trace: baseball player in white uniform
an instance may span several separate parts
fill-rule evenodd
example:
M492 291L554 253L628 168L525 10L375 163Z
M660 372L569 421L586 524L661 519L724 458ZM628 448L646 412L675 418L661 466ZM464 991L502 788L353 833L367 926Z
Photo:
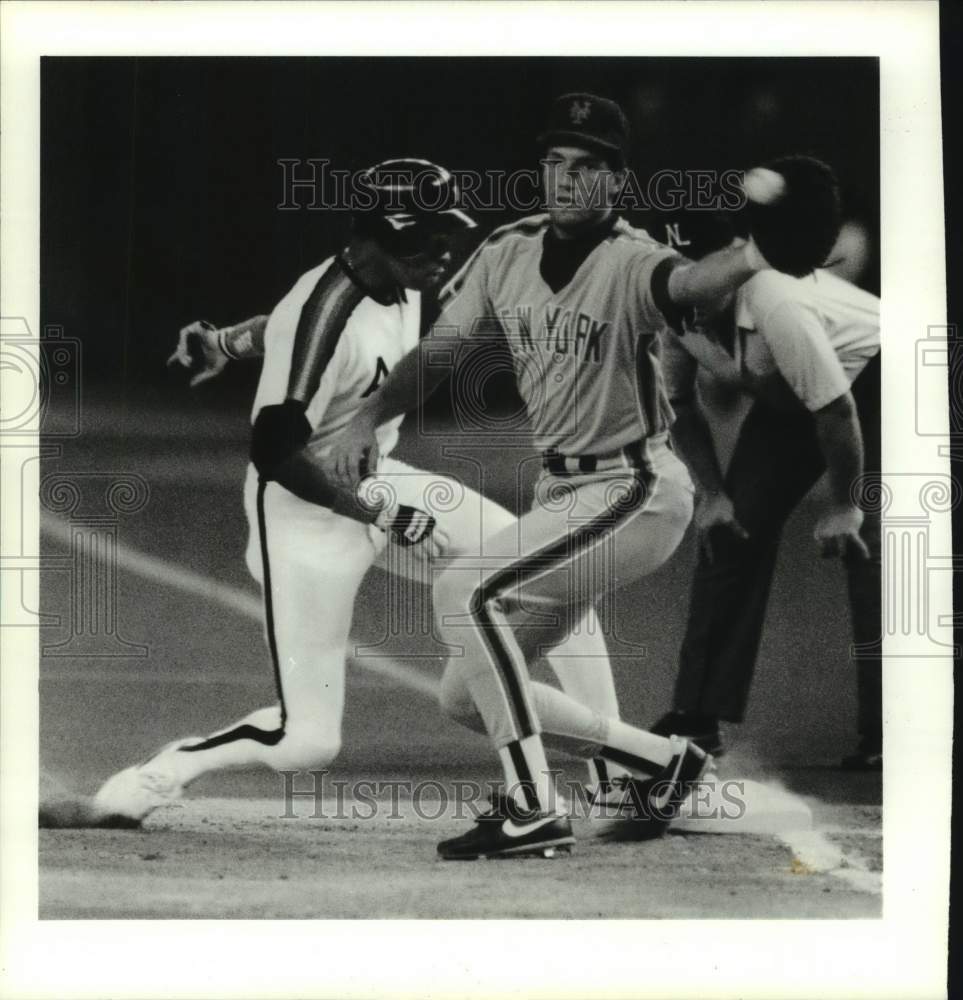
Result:
M541 143L547 212L494 231L441 294L442 312L434 328L442 339L479 337L497 319L505 333L544 467L531 510L501 538L511 554L451 561L434 588L439 634L465 653L450 661L443 680L443 706L461 719L477 714L498 751L507 789L467 834L441 843L438 851L445 860L537 853L572 844L571 822L557 806L541 734L549 729L528 673L528 656L516 637L533 613L549 620L541 645L555 646L601 594L645 576L661 566L676 548L692 515L693 488L685 467L671 450L668 431L673 417L661 374L659 332L683 310L731 291L768 264L753 241L691 263L616 217L612 206L621 182L628 123L617 104L590 94L568 94L557 100ZM710 761L700 749L683 739L658 737L613 718L593 735L600 764L628 770L625 785L642 835L660 835ZM367 399L325 459L332 475L354 485L377 460L378 428L414 407L448 375L430 360L440 341L430 334L396 366L377 394ZM572 734L580 723L574 712L566 721Z
M275 673L278 701L209 736L175 741L146 763L125 769L108 780L95 797L95 807L106 816L138 822L155 808L176 798L190 781L214 769L262 764L281 769L325 766L340 750L346 646L355 596L368 567L383 558L386 543L405 547L411 558L389 564L424 580L426 562L443 553L476 554L482 537L512 524L512 515L451 479L418 471L388 457L381 461L374 504L368 506L324 480L318 460L390 368L419 340L420 292L439 283L450 260L450 234L475 224L458 206L458 189L446 170L423 160L395 160L376 165L362 176L371 208L355 214L353 238L342 252L304 274L270 315L215 332L196 324L184 330L175 360L192 365L191 351L207 353L195 382L211 377L232 357L266 355L252 413L254 439L243 499L249 524L248 567L263 589L266 636ZM386 456L397 441L400 419L387 422L378 429L378 446ZM438 490L450 500L433 516L428 511ZM431 195L413 203L416 182L432 187ZM407 190L399 190L399 178L412 178Z

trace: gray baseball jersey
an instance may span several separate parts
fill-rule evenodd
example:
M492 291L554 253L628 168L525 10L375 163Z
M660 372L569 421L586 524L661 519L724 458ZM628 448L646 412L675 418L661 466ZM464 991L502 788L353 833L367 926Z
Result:
M669 308L667 278L679 255L618 218L606 236L588 255L567 284L553 292L539 270L550 217L542 213L501 228L486 239L441 293L442 311L434 329L456 328L460 337L483 332L496 320L506 335L513 358L519 391L526 405L538 449L573 456L611 453L668 429L673 417L661 373L658 332L667 324L662 311Z

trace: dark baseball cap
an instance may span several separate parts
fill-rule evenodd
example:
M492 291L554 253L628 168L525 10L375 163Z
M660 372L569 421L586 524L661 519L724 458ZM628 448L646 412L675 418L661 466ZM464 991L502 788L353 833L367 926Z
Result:
M553 102L546 129L537 137L540 147L570 143L609 153L618 153L618 163L623 163L629 136L629 123L622 109L615 101L589 93L578 92L562 95Z

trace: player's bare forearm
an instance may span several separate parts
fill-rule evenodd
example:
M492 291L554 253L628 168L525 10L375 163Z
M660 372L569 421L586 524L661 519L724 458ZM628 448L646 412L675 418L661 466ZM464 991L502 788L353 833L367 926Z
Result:
M202 320L195 321L180 329L177 348L167 361L168 366L179 366L191 372L190 386L195 387L217 376L230 361L263 356L268 316L255 316L231 327L217 328L212 324Z
M364 523L373 523L377 517L379 510L361 504L353 490L347 489L328 478L317 456L307 447L285 459L274 471L273 479L302 500L325 507L336 513Z
M728 247L710 254L696 262L688 261L674 268L668 278L668 294L674 304L682 308L716 303L727 294L733 292L755 274L759 268L752 259L746 245Z
M303 500L328 508L335 513L367 525L374 525L386 534L396 544L404 546L416 545L427 541L435 530L435 519L427 511L398 503L390 498L391 491L374 478L366 480L357 488L344 486L329 478L317 455L307 446L285 459L274 467L271 478Z
M265 332L269 317L265 315L258 315L230 327L224 328L218 331L220 349L231 359L238 360L263 356L265 348Z
M826 463L832 502L837 507L855 507L852 493L853 486L863 473L863 447L861 431L856 408L852 395L848 392L814 414L818 442Z
M724 482L708 423L697 403L693 400L680 404L675 404L676 418L671 431L673 440L676 444L683 458L689 466L700 492L711 494L719 494L724 492Z
M252 429L250 457L262 481L274 481L307 502L328 508L359 521L373 520L377 512L368 511L359 504L351 484L339 484L327 474L320 456L312 446L311 438L312 430L304 405L296 400L286 399L281 403L264 406L259 410Z

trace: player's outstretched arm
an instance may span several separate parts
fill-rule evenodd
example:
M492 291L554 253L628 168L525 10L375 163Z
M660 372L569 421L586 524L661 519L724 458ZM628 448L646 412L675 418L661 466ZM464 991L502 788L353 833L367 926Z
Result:
M667 283L668 297L675 306L682 309L715 304L767 266L750 240L750 242L728 247L708 255L697 262L686 261L673 268L668 274Z
M851 548L863 558L870 558L869 550L859 533L863 520L863 513L853 499L852 488L863 473L863 445L857 410L851 392L846 393L814 413L818 441L826 462L832 505L830 510L819 519L814 533L822 556L845 556Z
M217 376L230 361L264 356L264 335L268 320L268 316L256 316L230 327L218 328L203 320L195 321L181 329L177 347L166 363L170 366L179 365L191 372L190 386L194 387Z

